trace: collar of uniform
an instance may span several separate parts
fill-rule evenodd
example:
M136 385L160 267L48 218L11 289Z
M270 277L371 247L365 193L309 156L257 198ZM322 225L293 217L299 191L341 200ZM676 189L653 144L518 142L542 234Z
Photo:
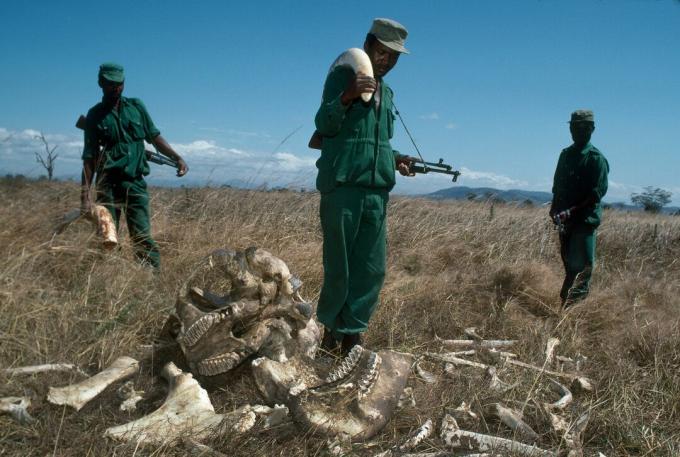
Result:
M593 145L589 142L580 150L578 150L574 144L571 145L569 149L578 153L584 155L592 149L593 149Z

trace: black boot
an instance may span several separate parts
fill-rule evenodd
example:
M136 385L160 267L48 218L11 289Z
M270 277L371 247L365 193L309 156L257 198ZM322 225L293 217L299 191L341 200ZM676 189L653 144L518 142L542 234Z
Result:
M341 349L341 353L343 356L347 356L354 346L362 344L362 338L360 332L355 334L345 334L342 340Z
M338 345L338 341L334 337L331 330L325 327L324 328L324 332L320 348L322 350L329 353L333 353L337 351Z

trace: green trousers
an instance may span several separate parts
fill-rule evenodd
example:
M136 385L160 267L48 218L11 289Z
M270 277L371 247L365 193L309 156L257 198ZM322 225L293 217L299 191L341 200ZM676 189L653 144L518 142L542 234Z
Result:
M317 319L339 339L342 335L361 333L367 329L368 323L379 302L379 294L384 281L386 266L386 210L389 196L387 190L342 186L321 195L320 216L323 238L323 256L324 278L317 309Z
M97 182L97 202L105 206L111 212L118 230L121 211L125 213L127 223L135 254L139 261L144 264L148 264L157 269L160 269L160 255L158 247L151 235L150 220L149 199L146 182L143 177L132 178L113 172L101 173Z
M581 300L587 296L595 260L596 229L590 225L582 224L570 224L560 236L561 255L565 271L565 278L560 293L563 303Z

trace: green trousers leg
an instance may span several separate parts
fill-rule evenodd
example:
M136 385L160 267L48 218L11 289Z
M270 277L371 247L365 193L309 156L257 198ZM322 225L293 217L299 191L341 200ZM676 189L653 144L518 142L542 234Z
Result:
M360 333L366 331L369 321L379 302L379 294L384 281L386 265L386 211L389 193L385 190L375 190L351 187L337 187L333 192L321 194L320 215L323 237L323 257L324 279L317 309L317 317L338 339L340 335Z
M590 282L595 260L596 230L591 226L583 224L577 224L567 227L565 232L560 235L561 256L565 270L565 277L560 294L563 301L577 301L583 299L588 295Z
M97 187L97 201L104 205L111 213L118 229L121 211L125 213L127 223L135 254L141 263L148 264L157 269L160 269L160 255L158 247L151 235L150 220L149 199L146 182L143 178L132 179L118 175L104 174L98 182Z

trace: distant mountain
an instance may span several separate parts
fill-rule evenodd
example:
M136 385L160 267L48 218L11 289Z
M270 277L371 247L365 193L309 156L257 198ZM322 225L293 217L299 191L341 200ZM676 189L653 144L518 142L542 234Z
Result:
M425 197L435 199L456 199L479 200L486 200L493 199L498 201L511 202L530 202L536 205L540 205L548 203L552 200L552 194L548 192L531 191L515 189L507 190L502 190L484 187L478 188L474 188L463 186L458 186L439 190L435 192L424 195Z

